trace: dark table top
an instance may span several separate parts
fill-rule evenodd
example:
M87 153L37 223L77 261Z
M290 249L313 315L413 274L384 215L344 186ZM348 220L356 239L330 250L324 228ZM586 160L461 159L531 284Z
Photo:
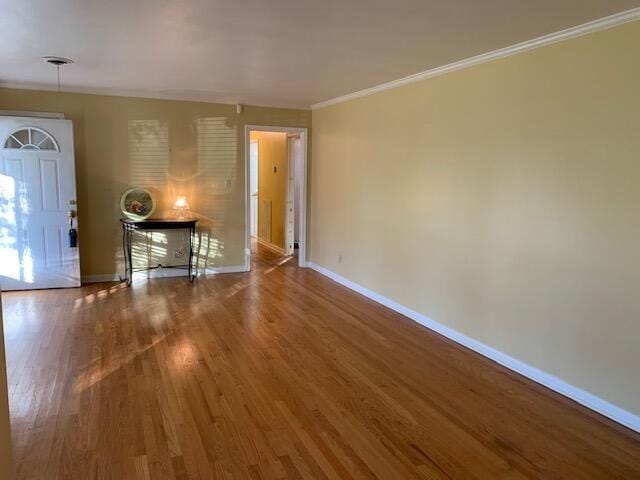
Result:
M126 218L121 218L120 221L124 224L133 228L140 229L166 229L189 228L194 227L198 219L192 218L181 219L167 218L150 218L143 220L137 220Z

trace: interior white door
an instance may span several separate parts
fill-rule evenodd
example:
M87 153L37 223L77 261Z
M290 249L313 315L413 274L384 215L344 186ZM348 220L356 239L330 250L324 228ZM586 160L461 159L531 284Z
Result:
M294 215L295 203L295 181L296 175L295 171L297 151L297 143L299 143L299 136L290 136L288 139L288 158L287 181L286 201L285 222L285 255L294 255L294 235L295 219Z
M258 233L258 171L259 165L258 150L259 146L258 141L251 141L250 146L250 190L251 194L250 209L250 235L253 237L257 237Z
M70 227L69 212L76 213L76 188L72 123L68 120L25 117L0 117L0 245L0 289L5 290L21 290L80 286L80 272L78 248L70 246L69 231ZM77 215L73 219L73 227L77 228Z

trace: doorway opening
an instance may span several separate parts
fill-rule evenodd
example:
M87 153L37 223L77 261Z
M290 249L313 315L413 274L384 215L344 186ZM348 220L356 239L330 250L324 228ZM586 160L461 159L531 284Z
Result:
M247 125L245 129L246 199L246 224L245 267L248 272L251 268L251 255L258 245L282 256L297 256L299 266L306 267L306 196L307 174L307 128Z

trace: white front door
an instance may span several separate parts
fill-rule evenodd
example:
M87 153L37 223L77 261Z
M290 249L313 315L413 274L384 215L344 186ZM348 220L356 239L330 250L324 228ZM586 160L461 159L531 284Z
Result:
M251 196L250 205L250 216L251 220L250 225L250 235L253 237L257 237L258 233L258 181L259 167L258 150L259 146L258 141L250 141L250 192Z
M80 286L80 273L78 247L70 247L70 229L69 212L76 213L76 192L73 138L71 121L67 120L24 117L0 117L0 289L5 290L21 290ZM73 220L73 227L77 229L77 215Z

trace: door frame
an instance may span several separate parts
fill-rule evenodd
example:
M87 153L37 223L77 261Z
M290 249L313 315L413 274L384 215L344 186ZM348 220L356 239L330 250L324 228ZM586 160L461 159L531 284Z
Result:
M256 218L255 227L256 228L255 237L257 240L259 237L259 228L258 206L258 198L256 198L256 210L255 214ZM259 140L250 140L249 146L250 148L252 144L256 144L258 149L258 159L257 164L259 169L259 161L260 163L259 154L259 147L260 145ZM249 231L251 237L251 228L253 221L251 209L251 204L250 202L249 206L250 216ZM260 192L259 191L259 176L256 171L256 182L257 186L256 191ZM247 170L249 177L249 186L251 186L251 181L250 170ZM250 190L249 195L249 201L251 201L252 193ZM249 159L251 163L251 152L249 147Z
M307 192L308 178L307 174L308 170L308 128L304 127L290 127L259 125L245 125L245 138L244 142L245 164L245 271L251 271L250 207L250 135L251 131L273 132L296 133L300 135L302 151L302 171L300 176L296 175L296 180L300 179L299 219L300 223L298 265L301 267L307 267Z
M285 230L284 234L285 246L285 254L292 255L295 253L295 247L296 227L299 226L299 219L297 226L295 221L295 215L297 211L296 205L299 203L299 199L296 199L296 186L301 182L299 176L300 166L296 164L299 162L298 155L301 155L301 145L302 141L299 133L286 133L287 155L287 184L285 204ZM300 142L300 151L296 153L292 147L294 146L294 140ZM289 204L292 200L294 208L290 212ZM289 237L288 230L291 225L291 237ZM294 176L290 175L293 169ZM293 176L293 184L290 182Z

